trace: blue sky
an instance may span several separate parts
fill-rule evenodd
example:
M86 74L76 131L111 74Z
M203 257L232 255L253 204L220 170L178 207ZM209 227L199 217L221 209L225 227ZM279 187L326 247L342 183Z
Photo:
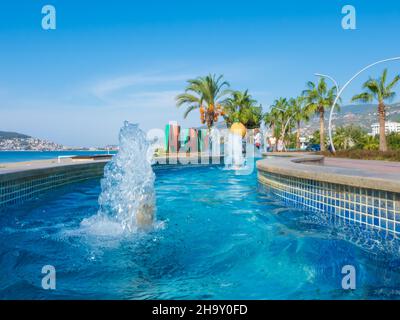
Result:
M65 0L61 1L9 0L0 3L0 130L16 131L70 145L92 146L116 143L119 128L124 120L140 123L142 129L161 128L170 120L177 120L184 126L197 126L199 116L196 112L184 121L182 111L174 106L174 96L184 88L186 79L210 73L223 74L234 89L248 89L266 110L276 97L297 95L303 90L307 80L315 80L314 72L325 73L335 77L342 84L361 68L374 61L400 55L398 36L400 28L400 3L393 1L341 1L337 0L281 1L202 1L87 1ZM57 29L46 31L41 28L41 7L47 4L53 4L57 11ZM343 30L341 26L341 8L348 3L357 9L357 30ZM359 91L362 80L380 73L385 66L381 65L373 69L351 85L344 95L344 104L352 94ZM387 64L393 74L400 71L400 62Z

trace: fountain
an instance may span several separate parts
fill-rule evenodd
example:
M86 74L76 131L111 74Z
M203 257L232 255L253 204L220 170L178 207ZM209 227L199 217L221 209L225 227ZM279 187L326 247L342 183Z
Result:
M155 175L152 169L151 162L151 144L146 139L145 133L139 129L138 125L125 122L119 133L119 151L105 167L104 172L104 177L101 181L101 193L98 200L100 208L97 215L82 222L83 226L89 227L97 233L112 233L133 232L139 229L148 228L151 226L155 218L155 194L154 187Z
M245 164L245 160L243 156L242 149L242 136L234 132L230 132L225 135L224 144L225 148L224 149L224 156L225 168L227 169L240 170Z
M243 154L243 140L246 136L247 131L245 127L240 123L234 123L228 132L226 132L224 139L224 161L226 170L234 170L236 175L248 175L253 173L255 163L254 159L255 155L255 151L254 144L247 141L245 144L245 157Z

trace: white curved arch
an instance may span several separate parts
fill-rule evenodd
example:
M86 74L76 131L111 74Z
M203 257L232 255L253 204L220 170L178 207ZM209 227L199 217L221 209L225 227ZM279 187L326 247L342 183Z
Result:
M329 135L331 147L331 150L334 154L336 151L333 143L332 136L332 131L331 127L332 121L333 112L338 100L339 100L341 95L348 85L356 78L362 73L368 69L378 64L391 61L400 60L400 57L393 57L395 58L390 58L382 60L380 60L371 64L370 64L362 69L358 72L351 78L345 84L339 91L331 107L331 111L330 112L328 128L329 130Z

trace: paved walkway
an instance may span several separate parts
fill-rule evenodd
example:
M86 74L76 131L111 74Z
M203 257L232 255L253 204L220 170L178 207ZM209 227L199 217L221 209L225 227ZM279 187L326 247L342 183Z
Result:
M109 161L107 160L73 160L70 158L64 158L59 161L56 159L42 160L38 160L23 162L4 163L0 163L0 175L7 173L19 172L28 170L41 169L59 167L70 165L82 164L89 163Z
M324 161L324 165L327 166L335 167L348 168L361 169L377 173L381 173L392 174L398 175L400 181L400 162L383 161L371 160L363 160L340 158L334 158L326 157Z
M339 158L324 158L323 156L310 154L306 155L300 155L296 157L280 156L271 156L257 162L257 168L262 171L301 178L352 186L400 193L400 163L396 162L362 160L358 160Z

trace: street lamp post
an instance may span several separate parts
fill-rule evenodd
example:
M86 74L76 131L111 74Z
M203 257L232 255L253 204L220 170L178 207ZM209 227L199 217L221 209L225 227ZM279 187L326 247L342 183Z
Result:
M336 152L333 141L332 134L332 120L334 109L334 108L336 105L336 103L334 103L331 108L329 117L328 128L329 138L331 150L332 154ZM330 79L334 84L336 88L336 93L338 96L339 92L339 86L337 81L332 77L328 75L317 73L315 73L315 77L316 76Z
M341 96L341 95L350 83L355 79L362 73L368 69L376 65L381 63L393 61L400 60L400 57L392 57L394 58L390 58L377 61L368 65L362 69L352 76L338 92L334 101L331 108L331 112L329 120L329 123L331 124L332 116L334 107L337 103ZM333 147L333 143L331 140L332 152L335 152L334 145ZM335 82L332 77L327 77L329 78ZM328 127L331 128L331 125Z

